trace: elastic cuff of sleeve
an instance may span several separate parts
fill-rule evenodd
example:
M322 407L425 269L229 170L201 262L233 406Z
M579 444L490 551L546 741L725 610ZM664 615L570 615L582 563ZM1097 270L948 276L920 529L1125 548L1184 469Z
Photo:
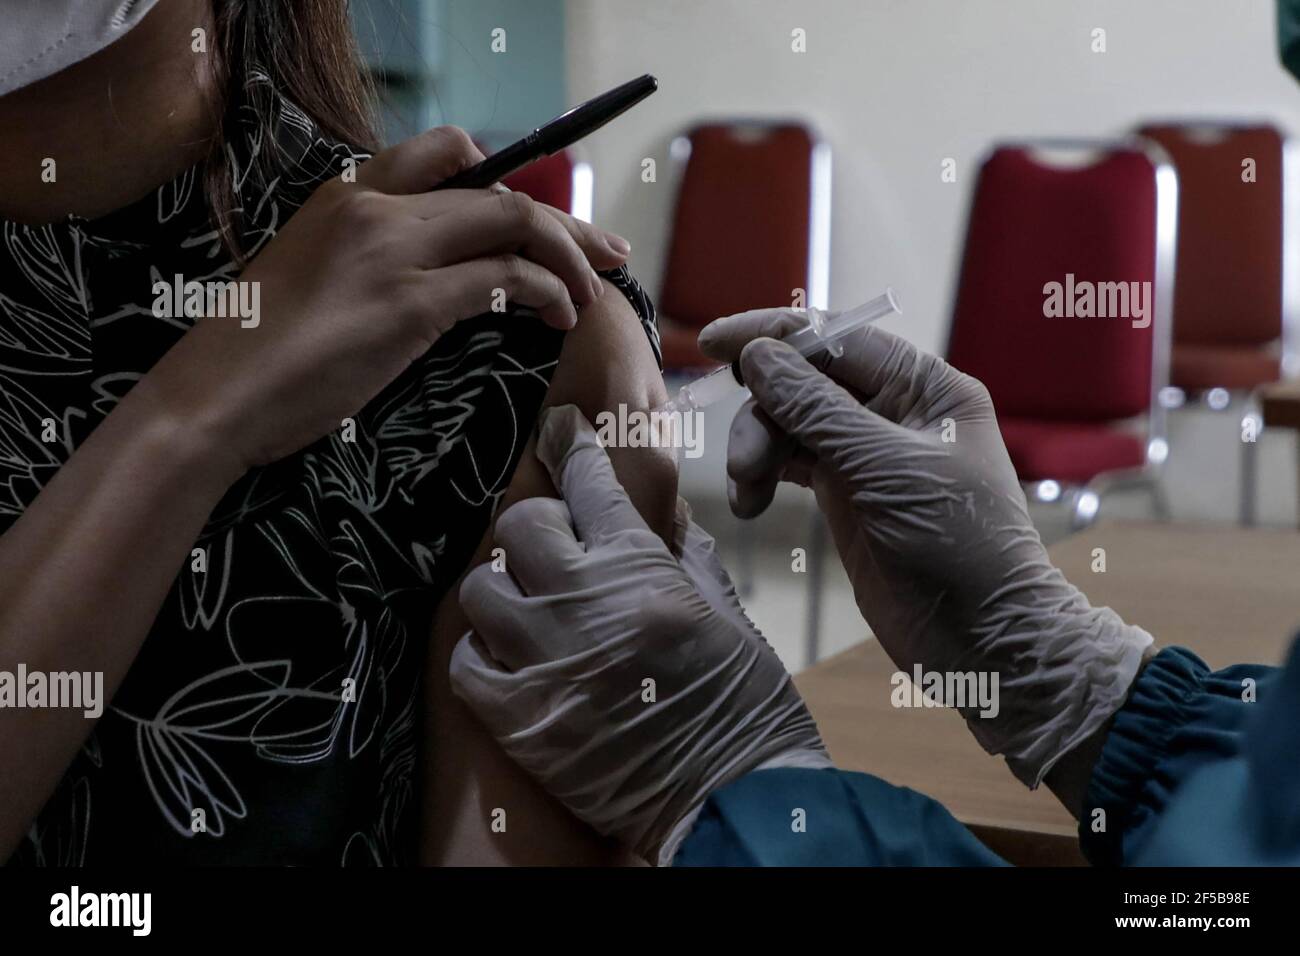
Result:
M1095 865L1120 865L1124 857L1125 839L1160 812L1177 780L1163 781L1159 769L1173 751L1171 744L1193 723L1202 719L1214 708L1240 701L1240 686L1215 677L1200 658L1182 647L1166 648L1149 661L1135 682L1130 699L1117 714L1091 778L1079 822L1080 843L1086 857Z

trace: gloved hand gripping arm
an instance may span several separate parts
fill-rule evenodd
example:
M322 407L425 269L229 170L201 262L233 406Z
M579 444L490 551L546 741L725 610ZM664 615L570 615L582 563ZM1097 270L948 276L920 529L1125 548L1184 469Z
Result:
M564 405L545 413L537 450L563 500L533 498L511 506L496 520L496 541L505 549L507 572L482 565L465 578L460 603L475 630L458 643L451 660L451 684L511 756L586 823L632 847L648 860L667 862L710 792L759 767L830 767L816 727L781 662L744 614L708 535L690 520L689 510L679 501L675 555L645 524L621 487L593 429L576 408Z

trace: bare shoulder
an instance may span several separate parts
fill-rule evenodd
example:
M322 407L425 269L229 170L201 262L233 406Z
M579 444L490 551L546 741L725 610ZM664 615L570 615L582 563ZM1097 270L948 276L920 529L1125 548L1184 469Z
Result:
M639 318L626 298L608 280L604 280L605 293L600 300L580 312L578 325L568 333L547 399L547 405L575 404L592 413L622 403L648 410L666 401L666 391L651 348Z
M619 291L606 282L605 296L581 312L577 327L568 333L545 403L550 406L574 403L594 423L602 411L618 414L620 405L630 411L647 412L662 405L668 396L652 349L637 314ZM617 475L649 525L666 539L671 533L677 486L677 465L672 450L652 447L626 448L608 448ZM526 455L515 477L529 483L539 477L548 488L535 493L554 495L545 474L531 475L532 470L542 471L540 463Z

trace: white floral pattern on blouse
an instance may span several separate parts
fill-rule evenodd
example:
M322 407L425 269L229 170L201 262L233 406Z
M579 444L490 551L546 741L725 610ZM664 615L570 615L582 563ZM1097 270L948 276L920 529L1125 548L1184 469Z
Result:
M563 336L535 321L500 314L463 323L358 415L354 442L333 434L288 459L249 474L228 491L196 543L206 553L206 571L182 568L129 674L12 860L12 864L75 865L112 862L194 864L393 864L414 858L419 680L433 609L467 564L514 469L554 370ZM234 279L238 271L218 241L196 167L134 204L91 222L76 217L38 228L0 220L0 534L11 525L89 433L194 320L154 316L154 281ZM317 185L365 154L326 137L302 111L271 90L279 120L270 139L246 115L231 143L246 249L254 256ZM607 274L632 302L658 355L653 306L625 269ZM259 175L259 150L279 153L279 174ZM344 701L344 679L352 680L356 701ZM45 442L52 419L58 439Z

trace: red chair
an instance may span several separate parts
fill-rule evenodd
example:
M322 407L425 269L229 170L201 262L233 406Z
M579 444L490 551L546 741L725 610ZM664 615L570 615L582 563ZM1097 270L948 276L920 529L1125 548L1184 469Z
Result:
M538 201L569 213L585 221L590 221L592 216L593 177L590 165L576 159L571 150L564 150L531 163L504 179L502 183L512 190L523 192Z
M831 152L814 131L798 121L736 120L697 125L671 143L678 188L658 307L665 373L695 374L715 364L697 349L699 329L718 317L757 308L800 306L826 308L829 292ZM816 660L826 531L820 513L813 509L810 529L806 640L810 663ZM741 521L738 531L737 587L744 596L752 589L752 526Z
M734 121L699 125L673 143L673 156L682 167L658 308L666 369L697 369L714 364L700 353L695 341L700 328L719 316L761 307L789 307L796 304L796 290L804 290L804 305L825 308L828 291L829 257L830 151L809 128L796 122Z
M1046 502L1058 499L1063 486L1071 488L1072 524L1078 528L1095 519L1103 493L1125 484L1149 491L1158 514L1168 513L1157 475L1166 453L1163 410L1156 398L1166 381L1177 184L1175 174L1154 145L1133 141L1049 141L998 147L983 164L974 192L948 350L950 363L982 380L990 391L1011 459L1031 495ZM1140 316L1144 293L1148 311Z
M1199 122L1148 124L1140 134L1159 143L1171 157L1180 181L1177 280L1174 293L1170 385L1165 404L1176 408L1191 394L1215 411L1227 409L1236 394L1250 416L1259 417L1250 394L1261 385L1278 380L1294 362L1296 249L1286 247L1284 203L1294 191L1285 188L1288 148L1284 137L1271 125ZM1254 523L1256 482L1256 442L1242 442L1240 517L1243 524ZM1247 158L1254 162L1248 178L1242 164Z

